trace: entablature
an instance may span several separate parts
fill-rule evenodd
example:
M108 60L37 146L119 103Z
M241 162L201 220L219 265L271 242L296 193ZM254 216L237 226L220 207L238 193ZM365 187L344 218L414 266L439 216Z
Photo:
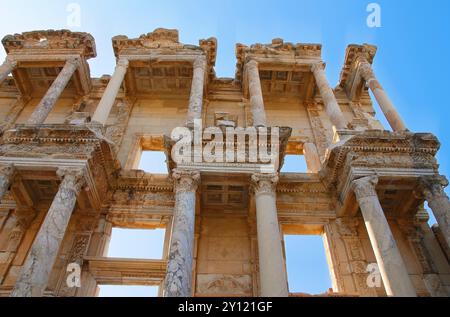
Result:
M414 193L419 183L421 177L427 176L438 175L438 166L435 156L441 145L434 135L427 133L395 132L370 130L363 132L352 132L353 136L347 135L344 140L332 146L328 152L320 175L328 189L336 196L339 206L337 211L339 215L349 214L354 215L358 209L353 191L351 186L353 181L366 176L377 175L379 179L377 188L383 207L387 213L398 215L416 211L412 207L421 202L416 198ZM394 210L388 206L400 206ZM402 205L397 203L403 201Z
M76 61L76 70L73 75L64 92L65 96L83 96L89 93L91 89L91 82L89 66L87 60L96 56L96 48L94 39L89 33L73 32L66 30L47 30L41 31L26 32L21 34L8 35L3 38L2 42L8 55L7 60L14 65L12 72L14 78L17 86L23 97L42 97L46 92L68 61Z
M132 40L122 35L116 36L112 39L115 56L119 60L127 60L129 64L127 74L125 78L125 86L128 93L137 97L146 98L162 97L176 93L186 97L189 96L193 75L193 68L198 61L205 64L200 66L205 68L205 77L209 80L205 80L205 91L209 81L215 78L214 66L216 60L217 42L215 38L199 41L199 46L183 44L179 42L178 31L160 28Z

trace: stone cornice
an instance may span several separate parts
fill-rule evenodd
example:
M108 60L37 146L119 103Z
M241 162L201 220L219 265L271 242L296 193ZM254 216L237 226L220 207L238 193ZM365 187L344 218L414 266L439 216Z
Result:
M114 187L114 189L129 190L147 191L158 192L173 192L173 183L167 175L159 175L149 174L139 170L123 170L120 174L118 178L117 183Z
M190 52L196 54L202 53L206 55L209 67L215 65L217 50L217 41L215 38L203 39L199 41L199 46L183 44L179 42L179 35L178 30L158 28L152 32L144 34L137 38L131 39L124 35L120 35L113 37L112 42L115 56L147 55L152 52L161 55L185 55Z
M325 180L328 186L334 186L339 179L340 175L344 173L348 173L350 167L355 167L362 166L370 169L383 168L388 168L433 169L437 169L437 164L434 157L441 146L438 140L434 135L427 133L398 132L380 131L373 130L354 135L344 142L336 144L328 151L324 164L324 168L321 172L321 178Z
M94 38L89 33L77 32L72 32L68 30L43 30L39 31L25 32L21 34L8 35L3 38L2 42L8 54L21 52L19 53L27 52L31 53L35 52L39 55L43 51L54 51L75 52L87 59L96 57L96 47Z

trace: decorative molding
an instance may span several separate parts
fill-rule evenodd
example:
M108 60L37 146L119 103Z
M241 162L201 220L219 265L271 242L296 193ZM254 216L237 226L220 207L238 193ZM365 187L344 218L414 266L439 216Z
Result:
M2 43L5 49L8 54L27 51L31 52L35 51L38 53L51 50L58 51L66 50L79 52L84 58L91 58L96 57L96 47L94 38L89 33L73 32L66 30L44 30L40 31L25 32L21 34L8 35L3 38Z

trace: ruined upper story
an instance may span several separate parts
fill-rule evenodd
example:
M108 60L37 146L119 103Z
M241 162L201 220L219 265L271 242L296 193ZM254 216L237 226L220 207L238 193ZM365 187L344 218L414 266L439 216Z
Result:
M288 154L301 154L305 143L315 144L321 160L325 155L326 150L333 141L335 130L313 71L314 67L324 68L320 44L287 43L280 39L274 39L271 44L236 45L236 75L234 79L217 77L214 70L217 52L217 40L213 38L199 41L198 45L180 44L177 30L159 29L132 39L122 35L113 37L112 44L117 63L116 71L126 62L124 77L118 89L112 109L108 112L104 123L108 138L115 143L119 161L124 169L136 168L137 153L143 149L152 150L162 150L164 136L169 136L175 127L185 126L193 96L193 82L196 64L201 62L203 99L200 115L204 128L224 124L233 126L246 127L254 125L255 113L250 92L249 65L256 62L267 126L288 127L292 129L286 150ZM96 57L95 41L91 35L63 30L56 30L29 32L5 36L2 42L7 53L7 58L2 68L11 69L11 75L2 82L0 88L0 119L3 132L18 124L27 124L55 80L64 69L67 62L74 59L76 66L72 76L43 123L48 124L82 124L90 121L98 110L98 106L111 80L111 76L105 75L100 78L91 78L88 60ZM366 82L361 74L361 57L371 65L375 56L376 47L364 44L348 46L339 84L332 90L348 128L352 130L383 130L381 123L374 118L375 113Z

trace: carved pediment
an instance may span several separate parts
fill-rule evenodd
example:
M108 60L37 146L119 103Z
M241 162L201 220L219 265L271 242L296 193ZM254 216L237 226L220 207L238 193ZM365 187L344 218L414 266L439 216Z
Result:
M4 46L7 53L21 52L26 51L31 52L35 51L40 52L43 50L52 50L59 51L63 50L68 51L73 51L88 59L91 58L96 57L96 47L94 38L89 33L79 32L72 32L68 30L43 30L41 31L25 32L21 34L8 35L3 38L2 43Z

